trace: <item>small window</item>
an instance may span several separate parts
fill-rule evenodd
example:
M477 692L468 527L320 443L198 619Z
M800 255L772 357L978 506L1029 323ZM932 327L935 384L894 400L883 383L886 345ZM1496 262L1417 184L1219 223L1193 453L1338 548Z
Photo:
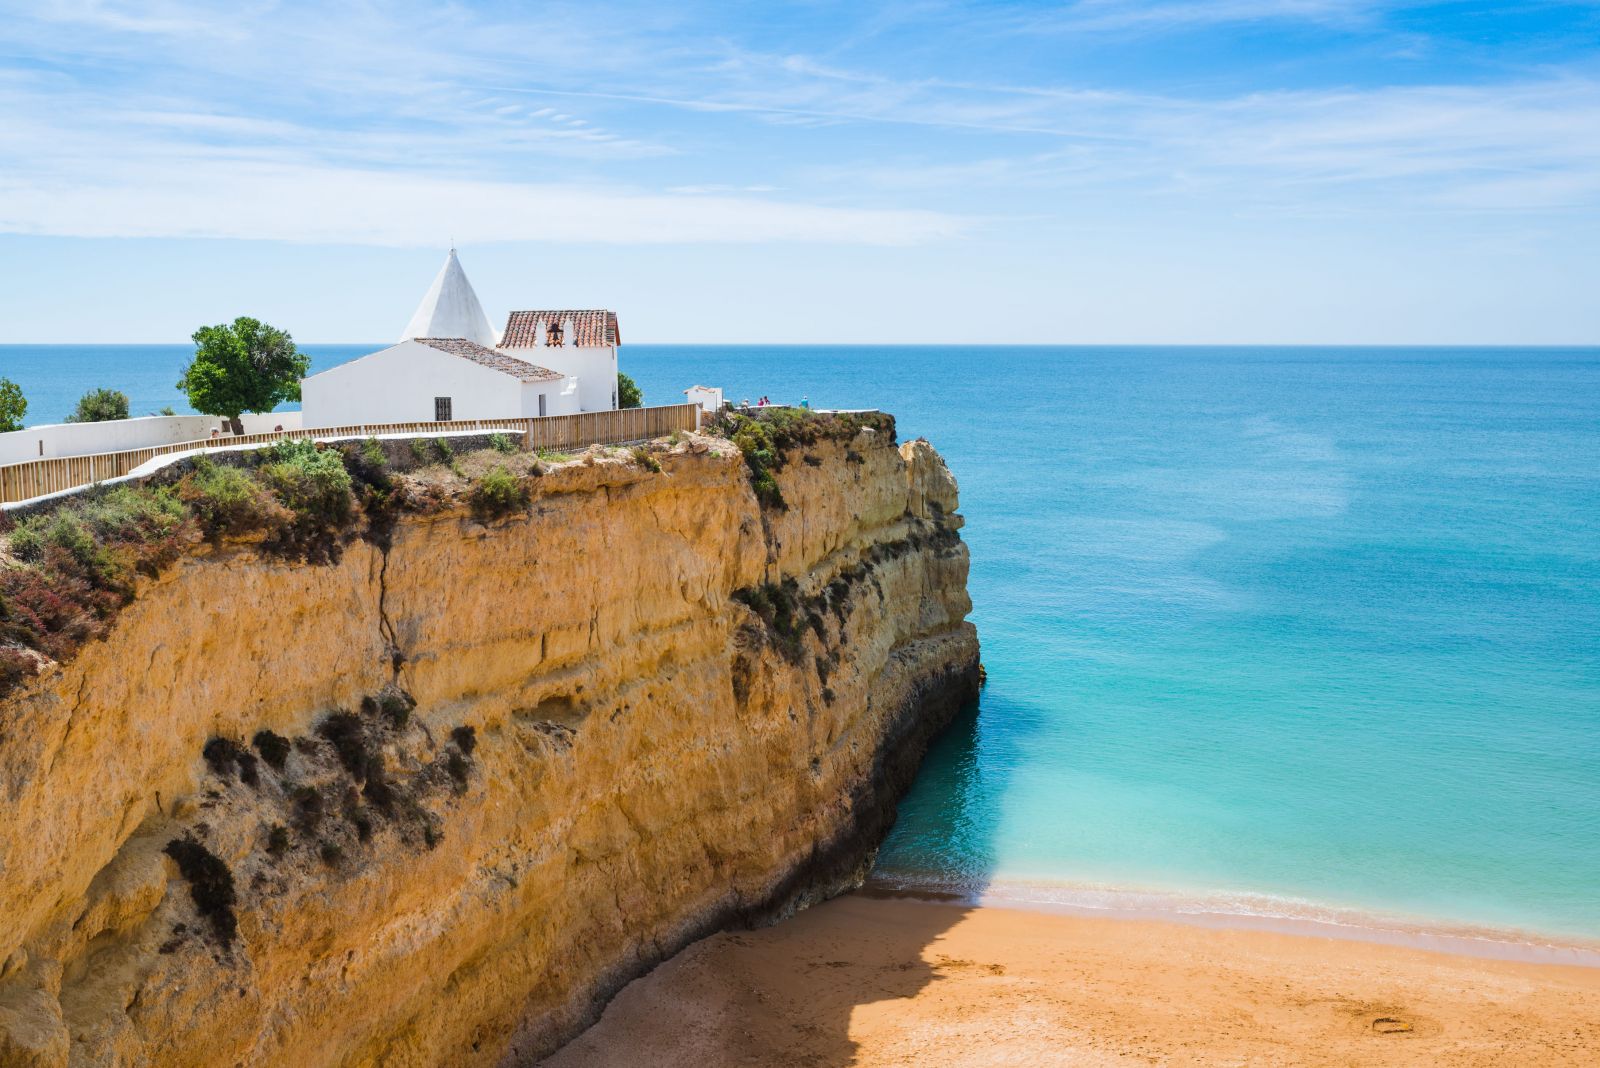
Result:
M434 402L435 404L435 421L452 421L452 399L449 397L436 397Z

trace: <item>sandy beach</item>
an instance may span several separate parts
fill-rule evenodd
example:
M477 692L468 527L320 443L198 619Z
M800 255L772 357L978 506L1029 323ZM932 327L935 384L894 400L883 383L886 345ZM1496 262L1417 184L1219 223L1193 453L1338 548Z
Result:
M545 1063L554 1068L644 1065L696 1068L759 1065L833 1066L1240 1065L1587 1065L1600 1064L1600 968L1499 960L1380 943L1146 920L1093 917L858 895L842 897L766 930L720 934L696 944L620 993L599 1023Z

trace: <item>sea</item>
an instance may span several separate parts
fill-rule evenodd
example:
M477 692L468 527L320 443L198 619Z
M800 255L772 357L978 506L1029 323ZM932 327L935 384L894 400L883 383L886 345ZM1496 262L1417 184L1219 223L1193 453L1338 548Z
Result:
M934 747L877 862L876 882L978 898L1265 917L1378 927L1411 924L1563 944L1600 940L1600 349L627 345L620 357L651 403L673 403L692 384L722 385L728 397L894 412L901 437L930 438L958 477L972 563L970 586L988 680L980 699ZM59 421L86 389L107 385L128 392L136 412L186 408L175 387L189 346L0 346L0 374L24 386L31 422ZM318 370L382 346L305 346Z

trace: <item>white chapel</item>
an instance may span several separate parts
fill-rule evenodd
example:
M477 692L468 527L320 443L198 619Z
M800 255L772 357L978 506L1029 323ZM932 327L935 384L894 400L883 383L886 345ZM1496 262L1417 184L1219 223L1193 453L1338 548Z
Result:
M301 381L303 426L313 428L379 423L530 417L616 409L619 336L617 314L608 310L518 310L510 312L504 329L497 334L452 249L397 344L306 378Z

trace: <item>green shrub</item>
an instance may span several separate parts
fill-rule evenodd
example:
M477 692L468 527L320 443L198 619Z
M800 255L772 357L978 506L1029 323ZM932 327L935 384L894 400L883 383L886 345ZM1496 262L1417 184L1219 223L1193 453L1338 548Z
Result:
M804 608L798 595L798 585L795 579L789 578L780 583L764 583L760 586L737 589L732 594L733 599L750 607L763 621L775 646L791 663L798 664L803 654Z
M119 485L103 493L82 497L46 513L29 516L19 521L9 536L12 552L20 559L57 570L64 568L99 589L129 590L132 572L153 574L176 558L180 548L177 536L190 513L169 487L154 488Z
M418 439L412 439L408 444L413 457L417 463L426 465L432 462L432 456L428 443Z
M85 393L79 400L73 413L66 418L68 423L83 423L127 419L129 415L129 399L125 393L107 388L98 388Z
M236 536L259 531L272 531L290 520L290 514L266 487L241 468L216 464L202 456L195 461L194 469L177 484L175 493L189 507L205 533L214 538L226 535Z
M617 402L620 409L638 408L642 406L643 400L642 391L631 377L620 371L617 376Z
M23 429L23 418L27 409L27 402L21 389L17 384L6 378L0 376L0 432L8 432Z
M529 505L530 495L518 478L502 465L496 465L480 478L472 491L471 504L474 514L483 522L525 509Z
M314 518L330 524L342 524L350 518L353 503L351 476L339 451L332 449L320 449L309 440L289 440L276 445L269 453L270 460L261 469L261 476L283 504L300 516Z
M491 447L497 452L508 454L517 451L517 446L505 433L495 433L489 438Z
M763 506L781 510L786 506L774 473L783 463L782 451L777 447L767 426L762 421L746 418L739 421L731 437L745 459L757 498Z
M292 514L291 521L280 526L265 544L279 553L315 562L337 559L339 551L338 536L354 516L355 501L352 491L353 482L341 451L333 448L319 449L311 441L284 441L269 451L267 461L259 470L260 479Z
M361 454L366 463L375 468L387 468L387 458L381 443L375 437L368 437L361 443Z
M82 644L101 633L108 619L133 598L133 574L155 574L179 556L182 526L190 519L186 509L167 489L119 487L70 501L51 512L27 516L10 533L11 551L31 566L0 569L0 641L29 646L58 661L73 655ZM6 682L16 684L16 671L7 670Z
M25 517L8 536L12 552L20 559L33 563L41 563L51 548L59 549L84 569L92 573L101 573L110 566L110 561L79 515L73 510L61 509L51 513Z
M636 446L631 451L631 455L634 460L647 470L658 473L662 472L662 465L649 449L643 446Z
M548 463L563 463L571 461L574 458L572 454L555 450L539 449L536 454L539 459Z
M433 450L439 463L449 463L456 455L450 442L442 437L436 437L432 442Z
M191 523L187 507L167 488L120 486L67 500L48 512L30 515L17 522L7 536L11 551L23 562L20 566L0 566L0 649L7 650L0 666L0 692L33 674L35 659L17 649L27 647L59 662L71 657L85 642L99 635L113 615L132 598L136 574L155 575L180 554L186 524Z
M287 827L281 824L275 824L269 830L267 840L267 851L274 856L281 856L290 849L290 837Z

